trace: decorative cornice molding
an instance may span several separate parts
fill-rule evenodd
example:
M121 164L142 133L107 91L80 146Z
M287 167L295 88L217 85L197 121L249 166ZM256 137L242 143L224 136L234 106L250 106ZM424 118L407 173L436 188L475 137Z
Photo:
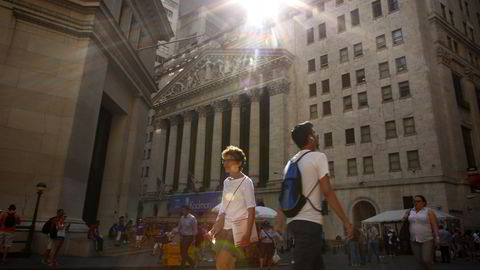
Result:
M190 121L192 120L194 112L193 114L193 111L189 111L191 110L187 111L186 111L181 114L181 115L184 120L185 121L191 122Z
M247 94L250 99L251 102L259 102L261 99L262 94L262 90L257 88L255 89L251 89Z
M241 99L239 95L233 95L228 98L228 101L233 109L235 107L240 107L241 103Z
M227 110L228 106L226 102L223 100L217 100L213 102L212 107L213 107L215 112L222 112L226 110Z
M154 128L157 129L166 129L168 127L168 123L165 119L159 118L155 116L154 121Z
M288 93L290 89L290 82L285 78L281 78L281 79L271 82L268 84L267 85L268 96L272 96L280 94L288 94Z
M207 106L200 106L196 108L195 107L195 111L198 113L199 117L206 117L209 112L210 112L210 108Z
M169 117L168 116L169 123L170 121L170 126L174 126L178 125L179 121L179 115L174 115Z
M447 50L442 47L438 46L440 47L437 47L437 56L438 62L439 64L443 64L447 66L450 66L452 60L452 56Z

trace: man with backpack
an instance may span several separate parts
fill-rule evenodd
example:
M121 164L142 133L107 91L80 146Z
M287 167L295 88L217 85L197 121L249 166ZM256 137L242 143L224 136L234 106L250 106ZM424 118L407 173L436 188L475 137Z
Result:
M63 209L58 209L57 211L57 215L48 219L46 223L43 225L42 229L42 233L47 235L47 248L44 254L42 261L43 264L48 264L50 256L51 251L53 246L53 240L51 236L52 232L53 233L55 221L64 216L64 214L65 214Z
M330 183L329 176L328 162L325 154L317 151L319 143L312 123L308 121L295 126L291 133L291 137L297 146L301 149L287 164L284 171L284 178L279 200L280 204L277 214L275 229L280 232L284 231L285 219L286 217L289 230L293 235L296 245L293 254L294 264L292 270L325 269L322 257L322 247L323 219L321 207L321 195L323 194L328 203L345 226L348 234L352 235L353 227L345 213Z
M9 206L8 211L4 212L0 215L0 243L3 247L3 252L2 263L6 263L6 256L7 258L9 248L12 246L16 225L20 224L21 220L18 214L16 214L16 206L12 204Z

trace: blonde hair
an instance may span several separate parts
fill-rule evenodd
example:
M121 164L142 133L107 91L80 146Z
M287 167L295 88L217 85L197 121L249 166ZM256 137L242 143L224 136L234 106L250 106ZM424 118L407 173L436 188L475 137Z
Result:
M242 170L246 162L246 156L242 149L241 149L238 147L231 145L229 146L227 146L225 150L222 151L222 159L225 159L225 156L228 155L232 156L234 160L242 162L240 166L240 170Z

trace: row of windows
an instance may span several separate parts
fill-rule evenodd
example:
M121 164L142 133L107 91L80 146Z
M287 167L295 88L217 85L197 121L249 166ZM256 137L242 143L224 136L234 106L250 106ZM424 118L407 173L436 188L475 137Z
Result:
M151 149L144 149L144 159L150 159L151 157Z
M150 142L152 142L153 138L153 131L148 133L147 132L145 139L145 143Z
M463 28L463 32L466 37L471 39L474 43L475 41L474 28L470 26L467 26L467 22L463 20L462 24ZM454 13L453 11L449 9L448 11L449 17L449 21L452 26L455 27L455 20ZM446 21L447 19L447 13L445 5L441 4L441 8L442 16ZM468 18L470 15L469 9L468 7L468 3L465 2L466 6L467 13L466 13ZM477 17L479 25L480 27L480 14L477 13ZM462 7L462 5L460 2L459 6Z
M407 162L407 166L409 170L416 170L421 169L419 155L418 150L406 151ZM401 166L400 153L397 152L388 154L389 168L389 172L398 172L402 170ZM366 156L361 159L363 164L363 174L365 175L374 174L374 164L372 156ZM357 158L351 158L347 160L347 176L358 176L358 171ZM335 173L334 161L329 161L328 165L329 165L330 176L334 177Z
M402 119L403 125L403 134L405 137L415 135L416 133L415 121L413 117L407 117ZM388 139L398 138L397 126L395 120L385 121L385 138ZM368 143L372 142L371 135L371 129L369 125L365 125L360 127L360 143ZM345 145L351 145L356 143L355 132L355 128L350 128L345 130ZM323 138L323 145L324 149L332 148L334 147L333 140L333 132L325 132Z
M145 166L147 167L142 167L141 177L149 177L149 170L150 170L149 166Z
M377 1L372 2L372 11L374 19L379 17L383 15L381 1L377 0ZM360 25L360 13L358 8L350 12L351 24L352 27ZM337 16L337 33L341 33L346 31L346 24L345 15ZM318 26L318 31L319 41L327 37L326 25L327 24L323 23ZM397 0L388 0L389 11L392 12L397 11L399 8ZM313 43L315 39L314 36L314 29L313 27L307 30L307 44ZM322 0L317 7L317 11L320 13L324 11L324 3ZM312 9L308 9L306 14L307 18L311 17L313 13Z

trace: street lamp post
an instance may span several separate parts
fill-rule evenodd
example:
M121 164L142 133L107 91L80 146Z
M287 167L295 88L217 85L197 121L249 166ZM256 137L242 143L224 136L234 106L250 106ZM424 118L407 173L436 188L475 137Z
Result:
M31 247L33 238L33 234L34 234L37 216L39 205L40 199L43 193L44 189L48 186L44 183L41 182L36 185L37 191L37 199L35 208L32 221L28 235L25 251L25 253L30 254L31 252Z

